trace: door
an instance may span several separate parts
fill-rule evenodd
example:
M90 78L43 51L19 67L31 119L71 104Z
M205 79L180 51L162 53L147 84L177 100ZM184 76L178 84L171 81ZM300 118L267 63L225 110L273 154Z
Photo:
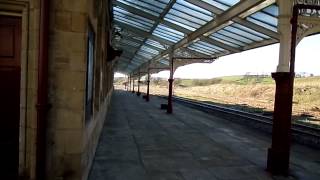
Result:
M18 179L19 146L19 130L20 108L20 64L21 42L21 18L17 17L3 16L0 15L0 179Z

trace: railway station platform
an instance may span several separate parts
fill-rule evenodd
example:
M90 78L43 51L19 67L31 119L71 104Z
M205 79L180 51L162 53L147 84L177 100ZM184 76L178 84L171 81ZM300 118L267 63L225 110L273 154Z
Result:
M271 135L263 133L239 124L178 104L174 102L174 113L169 115L165 111L160 109L160 104L167 100L152 96L150 102L146 102L135 94L126 91L114 90L108 117L105 121L89 177L89 180L201 180L239 179L248 180L293 179L320 180L320 155L319 150L297 144L293 144L291 151L290 173L288 177L273 176L266 171L267 150L271 143Z

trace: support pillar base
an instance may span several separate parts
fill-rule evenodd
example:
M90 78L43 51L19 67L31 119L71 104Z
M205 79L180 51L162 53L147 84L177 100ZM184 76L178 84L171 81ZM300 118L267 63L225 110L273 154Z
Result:
M290 148L291 140L291 126L292 106L293 86L293 82L294 74L287 72L279 72L271 74L276 83L276 88L274 109L273 118L272 143L271 148L268 149L268 153L267 170L275 175L282 175L287 176L289 169Z
M137 92L136 95L139 96L141 95L141 92Z
M148 102L149 102L149 92L150 80L148 80L147 83L147 92L145 100Z
M168 104L161 104L160 109L165 110L169 109L168 108Z
M173 110L172 103L172 95L173 83L174 79L168 79L169 84L169 88L168 103L167 112L168 114L172 114Z
M289 168L289 152L287 151L280 151L276 149L269 148L268 151L267 167L267 171L271 172L274 175L281 175L288 176Z

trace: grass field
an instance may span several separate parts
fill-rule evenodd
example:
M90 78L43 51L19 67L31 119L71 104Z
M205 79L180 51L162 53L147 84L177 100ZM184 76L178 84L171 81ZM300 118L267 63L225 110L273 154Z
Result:
M202 101L209 103L214 103L251 112L260 113L264 115L272 115L274 103L275 86L274 81L271 77L253 76L232 76L228 77L201 80L187 79L175 79L174 84L174 95ZM293 108L293 120L302 123L310 123L316 125L320 125L320 77L309 77L305 78L295 78ZM150 91L151 94L160 94L165 95L168 93L167 86L167 80L152 80ZM141 91L145 92L146 88L143 84L141 87Z

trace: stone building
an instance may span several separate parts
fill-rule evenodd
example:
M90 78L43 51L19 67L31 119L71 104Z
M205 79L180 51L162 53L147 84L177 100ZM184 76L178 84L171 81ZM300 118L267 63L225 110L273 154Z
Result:
M295 46L305 37L320 32L320 9L318 1L286 0L214 0L207 1L189 0L14 0L0 0L0 180L14 180L18 179L37 180L72 180L87 179L105 119L108 119L107 114L113 89L113 77L114 69L127 75L130 89L134 90L136 79L139 93L140 77L146 74L148 87L150 74L166 69L170 71L168 82L168 103L163 106L169 115L173 112L172 101L174 73L178 67L193 63L211 63L220 57L272 44L279 43L279 59L276 72L271 74L276 84L271 146L268 150L267 170L275 174L288 174L289 168L293 87L294 83ZM111 44L123 52L112 49Z
M1 132L0 179L18 179L17 173L21 179L44 179L65 180L86 179L93 159L98 139L108 108L112 91L113 73L112 49L110 47L110 2L105 0L0 0L0 66L1 100L0 104L2 117L0 127Z

